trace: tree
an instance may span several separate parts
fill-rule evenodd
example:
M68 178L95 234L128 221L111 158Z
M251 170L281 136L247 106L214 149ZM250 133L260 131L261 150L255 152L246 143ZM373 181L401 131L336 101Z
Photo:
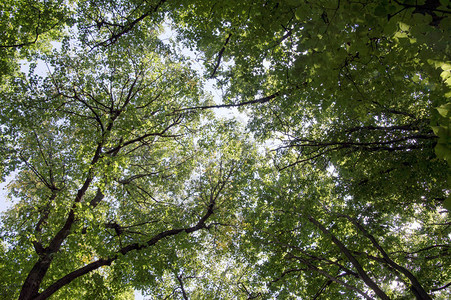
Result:
M282 298L297 297L312 299L323 297L354 298L407 298L428 299L433 295L440 297L437 293L447 288L449 256L449 239L442 235L448 230L447 216L435 211L424 212L417 207L412 208L399 205L385 209L379 204L373 201L374 195L367 189L367 196L356 201L349 195L343 195L337 190L335 179L304 166L299 170L292 170L279 174L279 181L273 182L273 172L261 172L259 199L258 208L265 206L266 210L250 208L246 213L254 223L255 230L242 240L242 251L246 253L259 245L260 261L255 270L259 275L253 285L257 287L268 284L268 298L272 295ZM442 293L443 300L447 297Z
M50 41L56 38L64 26L71 23L69 16L70 8L67 6L65 1L28 1L14 0L12 1L2 1L0 8L2 12L0 16L0 29L2 33L0 40L0 80L5 75L15 71L17 67L17 61L30 56L34 49L44 50L49 48L48 45Z
M4 215L2 226L2 280L6 298L45 299L53 295L59 299L130 297L131 289L140 289L158 298L308 298L418 298L445 297L449 276L449 223L445 209L449 200L450 152L450 82L449 29L451 8L448 1L273 1L134 1L75 1L69 6L54 7L50 15L62 25L47 28L35 36L60 37L61 49L50 52L34 46L32 25L9 35L12 40L27 40L16 47L40 58L30 65L29 74L20 74L13 63L3 77L1 92L2 152L4 172L19 172L9 190L20 202ZM246 131L209 113L209 109L238 107L250 117ZM197 75L186 58L176 51L181 44L198 52L205 65L207 76ZM204 79L214 79L224 92L223 103L214 103L203 90ZM163 21L177 31L177 39L165 44L158 37ZM34 72L36 64L48 64L48 75L41 77Z
M152 51L157 46L154 36L149 36L133 49L128 47L133 41L124 41L106 49L87 50L63 48L43 58L52 70L46 78L35 76L9 79L9 89L2 90L2 122L11 162L19 173L11 188L13 195L21 201L8 213L2 224L10 234L4 235L6 267L10 272L4 283L7 298L32 299L45 299L81 276L90 276L77 284L82 285L91 279L104 288L96 287L96 297L108 298L111 292L101 290L127 291L128 285L120 288L122 268L116 272L102 269L128 257L127 262L140 268L160 253L150 249L156 244L177 235L173 248L186 247L190 242L188 235L211 226L233 211L221 213L219 209L240 185L237 175L246 159L238 153L240 146L232 143L224 147L214 140L209 142L208 128L214 125L200 125L199 121L208 122L208 115L203 116L198 112L178 112L182 106L199 106L205 98L199 89L197 76L169 53ZM148 266L143 272L161 272L163 265L174 259L175 251L164 260L160 257L157 263ZM66 289L58 297L72 297L70 290ZM78 297L91 297L89 290L85 290ZM217 154L212 154L210 150L213 145ZM203 236L198 234L191 243ZM141 249L144 254L133 254ZM226 152L235 151L232 157ZM17 282L23 282L18 290Z
M420 278L431 285L428 292L446 289L449 270L442 269L443 277L433 274L425 262L418 262L418 275L413 275L407 266L413 266L411 262L395 263L387 253L419 253L435 259L436 266L442 266L441 256L447 257L449 240L440 238L449 230L449 224L438 211L449 202L449 169L440 159L449 160L449 53L449 4L430 1L415 4L395 1L377 2L318 1L312 2L290 1L266 2L257 7L249 1L238 1L225 4L206 2L173 13L175 21L187 25L179 30L189 44L203 51L211 77L217 77L227 90L226 99L230 105L250 104L247 99L265 95L264 101L247 110L251 117L249 128L263 141L269 138L281 139L275 159L279 172L268 180L272 197L261 195L266 201L257 207L275 207L270 211L258 209L251 221L257 233L267 226L265 234L255 242L267 246L267 257L275 257L264 264L272 278L279 278L288 272L281 261L284 252L301 251L303 257L295 254L287 257L305 266L296 270L316 273L319 281L313 282L314 293L305 292L304 298L316 297L325 291L318 288L325 279L329 287L333 281L337 297L347 289L362 296L369 291L382 298L399 292L390 289L388 282L393 282L397 275L411 287L411 294L422 300L430 297L419 282ZM380 226L392 229L417 224L429 238L420 245L402 240L400 251L389 245L381 247L365 227L357 227L363 220L371 225L371 231L380 232ZM345 237L339 237L327 228L323 222L336 226L337 212L349 211L346 216L355 221L353 230L361 243L374 250L357 250L342 242L350 232L347 225L336 230ZM337 266L326 252L331 242L338 248L333 256L347 261L345 275L354 277L361 281L356 289L332 273L325 272L317 262ZM306 172L336 177L327 188L329 196L311 197L318 192L310 186L324 186L323 179L301 180ZM277 296L284 287L289 296L302 291L303 284L296 279L282 281L274 291ZM317 254L306 253L313 231L326 241L319 249ZM370 264L363 267L355 261L351 251L376 251L380 256L357 258ZM376 262L392 269L392 275L383 275L370 266ZM291 174L285 182L273 184L273 178L282 178L283 171ZM298 197L285 192L295 190L309 185ZM439 255L425 255L425 250L440 251ZM380 239L385 240L391 232L385 231L380 233ZM365 268L375 272L372 279L366 274ZM262 221L274 218L272 227ZM303 234L297 232L299 227L307 227ZM324 210L334 213L325 219ZM434 222L436 228L430 225L433 218L442 221ZM291 214L297 217L290 224ZM314 169L306 167L313 162ZM376 283L384 278L387 282Z

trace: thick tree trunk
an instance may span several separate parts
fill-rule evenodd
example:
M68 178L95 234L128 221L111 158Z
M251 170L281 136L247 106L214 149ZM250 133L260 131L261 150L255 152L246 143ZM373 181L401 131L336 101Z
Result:
M75 219L73 210L71 210L64 226L55 236L48 247L44 249L39 259L32 268L22 286L21 292L18 300L30 300L35 298L39 293L39 289L44 278L53 260L53 255L59 251L61 245L66 238L70 234L70 229Z
M41 284L43 278L47 272L50 265L52 259L48 256L46 256L38 260L38 262L34 265L32 269L29 273L23 285L20 293L19 300L30 300L36 298L39 294L39 288Z

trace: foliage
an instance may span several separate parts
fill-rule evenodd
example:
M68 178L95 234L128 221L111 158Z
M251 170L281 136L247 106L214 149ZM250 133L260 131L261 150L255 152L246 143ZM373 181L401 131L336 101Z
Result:
M67 1L58 0L52 1L40 1L36 0L32 1L14 0L12 1L3 1L0 4L0 30L2 34L0 38L0 83L3 76L15 71L18 59L29 56L32 52L31 50L38 48L42 51L49 48L47 43L62 34L61 30L67 24L71 24L70 15L70 9Z
M258 196L266 201L260 207L275 206L272 213L259 209L253 219L258 232L271 222L260 223L274 216L273 225L260 234L256 244L268 243L268 257L274 258L264 265L263 275L278 282L272 294L282 298L296 295L313 299L327 292L328 297L340 297L344 289L349 293L375 293L380 297L429 297L408 291L410 283L405 283L405 289L390 287L397 275L380 273L380 265L373 260L387 264L387 257L357 257L376 281L374 285L353 267L345 271L335 263L339 256L350 264L350 260L336 242L332 243L331 236L354 251L367 254L376 251L360 229L349 230L350 221L340 227L336 213L340 213L371 227L364 230L375 233L376 240L385 240L395 228L417 224L430 240L416 243L402 235L383 247L405 255L397 261L407 260L410 253L418 251L426 256L438 258L443 254L427 256L421 249L434 250L444 247L441 253L448 253L449 240L442 235L449 231L449 223L439 210L448 206L450 169L444 163L450 151L448 114L450 83L448 79L450 3L432 1L411 3L394 1L367 1L356 3L345 1L288 1L266 2L257 8L249 1L227 2L222 8L207 3L174 13L174 19L189 26L179 30L191 46L202 50L211 76L227 89L226 99L237 107L256 96L264 97L263 105L245 106L251 117L249 128L263 141L269 138L281 140L274 157L279 181L286 171L290 178L269 188L275 194ZM416 268L431 290L447 280L449 269L441 269L444 275L440 281L427 262ZM333 182L327 185L326 194L313 197L331 174ZM303 180L297 173L325 174L316 179ZM430 219L438 219L439 233L427 224ZM354 276L359 279L355 284L349 279L339 284L341 276ZM315 231L324 244L312 240ZM355 241L365 246L366 250L357 250ZM413 262L403 261L400 266L411 266ZM434 268L447 265L438 260ZM298 195L293 192L308 186ZM318 253L306 251L318 247ZM350 294L344 298L355 298L357 294ZM371 285L387 294L378 293ZM394 244L402 245L398 252ZM324 211L331 215L325 219Z
M34 2L29 7L20 1L2 3L7 9L1 16L6 34L1 41L0 58L3 65L0 101L2 175L17 174L9 189L17 204L2 216L0 275L2 297L25 299L130 299L138 289L156 299L283 299L354 298L445 299L449 285L450 245L449 200L451 138L450 1L337 1L333 0L225 1L90 1ZM210 109L237 107L250 118L245 128L235 121L222 119ZM223 90L222 103L216 103L205 89L210 78ZM191 58L185 57L180 45L190 48L203 61L205 69L198 74ZM175 40L162 41L163 22L177 33ZM21 73L17 61L26 57L29 71ZM59 42L54 50L50 50L51 40Z

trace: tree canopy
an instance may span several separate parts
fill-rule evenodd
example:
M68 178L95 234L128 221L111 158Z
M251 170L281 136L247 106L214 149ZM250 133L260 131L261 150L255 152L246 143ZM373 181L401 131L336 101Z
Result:
M447 299L451 283L451 224L449 220L451 175L451 3L447 0L390 0L366 1L330 0L218 1L214 0L52 1L10 1L1 3L0 70L0 170L2 177L14 176L7 189L15 204L0 216L0 296L5 299L134 299L135 290L157 299ZM246 118L225 117L222 111L236 109ZM212 84L222 97L212 97Z

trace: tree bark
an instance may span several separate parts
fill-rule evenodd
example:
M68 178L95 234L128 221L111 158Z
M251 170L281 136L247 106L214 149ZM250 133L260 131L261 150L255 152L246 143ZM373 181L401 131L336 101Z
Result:
M340 250L349 260L355 268L360 277L365 283L365 284L375 292L377 296L384 300L391 300L380 288L368 275L356 258L355 258L342 242L339 240L317 220L309 215L308 220L316 226L325 234L330 236L332 240L337 246Z
M351 222L367 237L383 256L383 260L389 265L406 276L410 280L411 284L410 288L415 296L419 300L433 300L427 293L422 286L416 277L407 269L401 266L393 261L382 247L377 241L375 237L372 235L356 220L347 215L341 214L337 214L338 216L343 217L347 219Z

